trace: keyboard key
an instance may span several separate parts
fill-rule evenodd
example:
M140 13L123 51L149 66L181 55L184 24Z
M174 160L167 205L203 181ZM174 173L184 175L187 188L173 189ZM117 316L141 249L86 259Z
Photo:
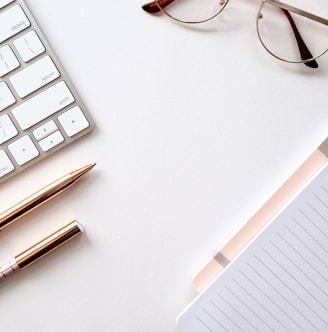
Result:
M37 34L34 30L32 30L14 41L14 45L18 52L24 62L27 62L39 55L43 53L45 50L45 48Z
M0 14L0 43L15 35L30 26L30 23L24 12L20 6L18 5L12 7Z
M77 106L73 108L60 115L58 118L67 135L71 137L85 129L89 126L89 124L85 116L79 106Z
M0 82L0 111L4 110L6 108L11 105L15 103L16 101L13 95L5 82Z
M8 156L4 150L0 150L0 178L9 173L15 169L14 166Z
M57 130L59 129L53 120L51 120L39 127L33 131L33 136L34 134L35 139L39 141Z
M20 66L20 65L15 55L11 49L8 45L6 45L0 49L0 77L1 77L5 75Z
M11 153L16 161L18 165L22 165L33 159L39 155L39 151L38 151L30 137L27 135L25 135L12 143L8 145L8 148Z
M10 81L15 89L20 98L22 98L26 96L49 83L59 77L60 75L58 71L50 57L46 56L24 69L14 75L10 77Z
M61 64L58 60L24 0L0 0L0 184L34 164L77 140L92 130L94 125L87 109ZM75 105L81 108L75 109ZM59 116L62 123L58 120ZM65 129L70 136L66 134Z
M65 82L62 81L44 91L22 104L13 109L12 112L21 128L25 130L36 124L44 119L69 105L74 102L74 98L67 86Z
M53 148L64 141L64 138L60 131L59 130L57 131L45 138L39 142L40 146L42 149L45 152Z
M0 117L0 144L1 144L16 136L18 133L17 129L16 128L8 115L9 114L5 114L1 116Z

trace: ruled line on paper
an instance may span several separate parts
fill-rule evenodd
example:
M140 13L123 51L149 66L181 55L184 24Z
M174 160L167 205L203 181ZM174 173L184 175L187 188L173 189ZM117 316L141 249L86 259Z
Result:
M268 301L269 301L274 305L275 305L278 310L279 310L289 318L290 318L288 314L283 311L280 306L279 306L261 289L247 276L244 272L240 271L243 276L259 291L266 297ZM289 331L289 329L275 316L266 308L263 305L263 309L270 314L273 319L282 326L285 330Z
M226 289L240 302L251 312L258 318L258 315L248 306L246 302L245 302L237 295L230 289L226 286ZM252 322L243 315L241 315L248 324L253 327L253 329L259 332L261 331L257 329Z
M212 332L229 331L248 332L252 331L267 332L277 331L282 332L288 331L299 332L317 331L328 332L328 174L328 163L304 188L245 249L237 258L230 263L220 275L181 316L178 324L184 332Z
M305 332L306 332L297 322L296 320L291 317L288 313L281 309L278 303L276 303L272 300L273 303L279 308L280 308L281 312L283 312L285 316L289 319L300 329ZM274 289L268 281L262 277L262 276L259 272L254 269L254 267L248 264L251 269L261 278L262 278L265 283L270 287ZM284 298L278 290L277 293L283 300Z
M217 293L216 295L230 307L235 313L245 321L248 322L247 318L239 312L237 311L235 307L230 304L232 303L230 303L223 297L219 294ZM240 327L240 325L238 325L239 330L246 331ZM237 326L236 322L233 322L234 325ZM230 321L233 321L231 320L233 319L229 318Z
M193 316L205 327L210 331L212 332L216 332L210 328L201 318L196 315Z
M321 188L328 194L328 190L322 185L321 184Z
M305 203L312 208L314 212L316 212L322 219L324 221L327 223L328 223L328 220L321 214L308 202Z
M316 257L321 263L327 267L328 267L328 264L323 261L310 247L309 245L304 242L301 238L286 225L284 225L285 229L286 229L302 244L308 251L312 253L312 255Z
M297 268L300 273L301 273L316 287L327 296L327 293L326 293L315 283L313 281L304 271L291 260L290 260L288 256L283 253L279 247L277 247L273 242L272 245L274 245L277 250L279 250L282 255L284 255L287 260ZM300 287L302 287L305 292L321 305L324 309L328 311L327 307L322 304L316 297L314 297L312 293L306 288L292 275L285 269L285 271L291 278L297 282ZM307 262L313 269L315 271L322 277L324 277L308 262ZM276 234L279 235L285 242L285 239L282 238L280 234ZM300 255L300 256L303 260L305 258ZM286 245L288 245L290 244L286 241ZM295 252L298 254L299 254L297 251ZM291 249L293 249L292 246Z
M242 329L221 309L219 307L214 301L210 301L211 304L226 317L229 321L241 331L245 331ZM233 310L235 310L237 314L239 314L235 309L235 308L231 306L231 304L225 301L226 300L219 295L221 294L217 294L217 295L222 298L221 299L227 303L229 307L230 306Z
M280 291L271 284L269 284L272 289L286 302L300 315L302 315L302 311L298 308L297 307L293 302L286 297L288 296L283 295L282 291ZM276 278L290 291L295 295L296 295L290 288L290 287L286 285L286 283L282 281L283 280L276 275L267 265L256 256L255 257L264 267L270 271L272 275ZM310 325L318 331L319 331L317 327L306 317L303 317ZM306 306L307 308L311 308L307 305ZM311 311L315 313L313 310ZM301 302L305 303L304 301Z
M293 247L290 244L280 233L277 233L277 234L285 243L288 246L305 262L310 266L312 267L314 271L316 271L320 277L324 279L325 280L327 280L308 260L307 261L303 255ZM317 284L313 282L313 281L310 276L305 273L304 270L297 266L294 261L292 261L284 252L283 253L279 247L276 247L277 251L278 249L284 257L289 260L290 263L296 267L299 271L301 273L305 275L309 281L313 283L313 285L317 287ZM327 297L328 295L327 293L323 291L323 292ZM319 289L322 291L322 290L320 287Z
M233 279L232 279L244 292L248 294L248 296L254 300L257 304L261 306L262 305L251 293L246 290L246 288L241 285L237 280ZM262 323L268 327L271 331L274 331L260 316L253 312L253 309L252 312L256 315L258 319L262 321ZM267 309L263 307L264 310L266 310L266 312L274 318L275 318Z
M312 194L317 198L318 202L319 200L321 204L327 208L328 208L328 205L315 193ZM323 186L320 187L325 190ZM328 193L327 190L326 193Z
M318 314L312 307L307 304L305 300L296 293L291 287L274 272L262 261L260 261L275 277L276 278L292 293L293 293L295 297L297 297L299 301L300 301L311 311L323 322L328 326L327 321L322 318ZM263 249L269 257L275 261L288 275L290 275L289 271L282 266L279 262L264 249ZM300 286L302 286L299 282L295 277L291 276ZM303 287L310 296L313 296L307 290ZM327 310L320 301L319 304L323 306L323 308ZM297 311L300 313L298 309Z
M205 313L206 311L206 314L210 316L214 321L228 332L229 332L217 319L204 308L205 309L203 309Z
M299 227L300 228L310 237L311 237L312 240L318 244L321 248L323 250L328 254L328 250L318 241L316 239L313 234L312 234L307 230L306 230L300 222L293 217L292 218L292 219Z
M299 211L305 218L307 218L310 223L323 235L328 239L328 235L316 224L314 223L312 219L310 219L300 208Z

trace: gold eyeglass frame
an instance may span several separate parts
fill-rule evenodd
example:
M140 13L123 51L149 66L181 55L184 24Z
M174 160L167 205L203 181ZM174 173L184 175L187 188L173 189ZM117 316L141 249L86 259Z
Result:
M303 63L305 64L311 62L328 52L328 48L326 49L318 55L314 57L305 60L297 61L293 61L287 60L278 56L271 51L265 44L262 39L261 35L259 31L259 21L261 18L261 12L265 4L270 4L288 12L292 12L299 15L317 22L328 26L328 20L295 7L281 2L277 0L261 0L261 4L258 11L256 23L256 29L259 40L266 51L274 57L282 61L289 63Z
M308 66L313 68L317 68L318 66L315 60L323 55L328 52L328 47L322 52L318 55L314 56L308 51L306 46L302 39L303 45L298 44L301 53L302 52L301 48L305 48L307 52L311 55L309 58L298 61L293 61L282 58L278 56L269 49L265 44L261 36L259 29L259 22L262 16L261 12L263 8L266 4L270 4L283 10L286 16L291 12L309 19L328 26L328 19L323 18L295 7L279 1L280 0L261 0L261 3L258 12L256 20L256 29L259 40L261 44L267 52L277 59L289 63L303 63ZM196 24L208 22L220 14L228 4L229 0L221 0L220 4L221 8L210 17L202 20L196 21L189 21L180 19L173 16L165 9L167 7L174 3L177 0L155 0L151 2L146 4L142 8L147 12L153 14L159 13L163 13L171 19L180 23L189 24ZM295 26L296 32L293 28L295 34L296 33L300 34ZM291 21L292 19L290 16L289 18Z

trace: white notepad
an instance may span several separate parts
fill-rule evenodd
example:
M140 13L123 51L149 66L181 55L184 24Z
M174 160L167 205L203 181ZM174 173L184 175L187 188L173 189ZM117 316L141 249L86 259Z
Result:
M210 285L207 289L196 298L177 319L178 326L185 332L238 331L257 331L261 332L270 331L324 331L328 331L328 164L301 190L301 191L235 259Z

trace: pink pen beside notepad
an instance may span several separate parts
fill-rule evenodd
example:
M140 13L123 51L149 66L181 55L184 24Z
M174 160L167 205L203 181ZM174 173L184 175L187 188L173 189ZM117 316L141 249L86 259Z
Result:
M328 331L328 325L328 295L326 288L328 270L327 259L328 247L327 243L328 233L328 140L326 139L282 186L246 224L232 238L195 276L194 284L202 293L177 317L177 323L183 332L222 331L236 331L241 329L248 331Z
M213 279L217 277L234 258L256 235L281 209L302 187L328 160L328 137L318 147L287 180L255 214L217 251L215 255L209 258L193 276L193 286L199 292L206 288Z

